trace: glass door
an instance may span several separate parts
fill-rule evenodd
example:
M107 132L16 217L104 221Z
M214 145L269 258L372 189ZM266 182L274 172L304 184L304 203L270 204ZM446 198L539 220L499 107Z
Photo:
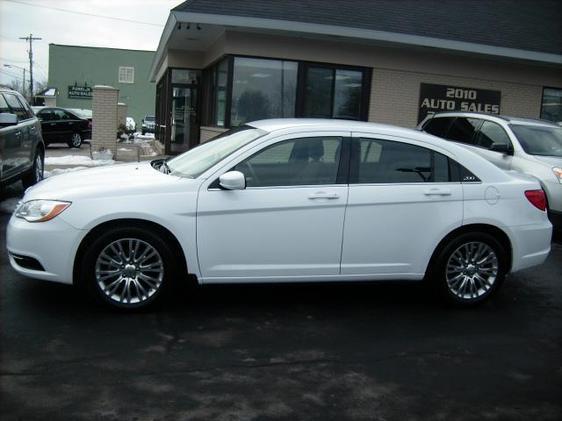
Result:
M180 86L174 85L172 88L172 105L171 128L171 139L170 148L172 153L179 153L185 151L194 146L198 143L199 132L198 109L198 88L193 86Z

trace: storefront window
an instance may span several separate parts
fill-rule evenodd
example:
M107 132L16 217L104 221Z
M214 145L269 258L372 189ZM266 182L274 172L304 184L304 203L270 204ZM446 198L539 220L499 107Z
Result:
M562 89L544 88L543 93L542 105L541 110L541 118L547 120L555 122L562 122Z
M200 71L184 69L172 69L172 83L185 84L198 84L199 74L200 76Z
M223 59L218 65L213 68L211 77L213 101L213 116L212 123L217 126L222 127L226 126L225 125L227 98L228 76L228 59Z
M298 64L294 62L275 60L269 60L235 57L234 62L232 95L231 116L231 126L238 126L250 121L269 118L294 117L297 83Z
M363 72L359 70L353 70L337 69L324 66L320 67L308 66L306 74L305 99L304 106L304 116L308 117L331 118L336 118L360 120L362 116L363 80Z

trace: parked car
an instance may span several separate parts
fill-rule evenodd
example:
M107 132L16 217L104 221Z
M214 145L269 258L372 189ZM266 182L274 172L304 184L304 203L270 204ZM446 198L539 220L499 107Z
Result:
M155 131L155 116L153 115L147 115L142 119L141 124L141 131L143 135L147 133L154 133Z
M20 179L26 188L43 179L45 147L42 138L40 124L26 100L17 92L7 89L0 89L0 188Z
M194 275L200 284L274 282L403 280L420 281L426 277L448 301L462 305L474 305L490 297L500 286L506 274L543 263L549 252L552 228L546 213L545 195L537 180L519 173L508 174L476 154L460 146L414 130L360 122L329 120L292 119L259 121L228 132L172 159L85 170L79 179L68 173L53 177L28 190L8 224L7 245L12 267L21 274L40 279L78 285L98 300L122 309L135 309L156 302L172 283Z
M84 139L91 139L92 122L86 118L80 117L75 113L63 108L45 107L35 113L41 122L43 137L44 142L47 146L52 143L67 143L70 148L80 148Z
M477 113L468 113L452 112L450 113L440 113L425 119L417 128L434 135L460 143L482 156L502 169L519 171L537 178L546 194L549 214L551 220L557 229L562 229L562 128L555 124L542 120L526 119Z

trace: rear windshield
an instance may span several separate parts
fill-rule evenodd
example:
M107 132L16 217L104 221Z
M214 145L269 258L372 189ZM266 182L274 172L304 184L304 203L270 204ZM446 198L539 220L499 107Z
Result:
M147 121L154 121L155 119L155 117L153 116L146 116L144 120Z
M562 128L546 126L518 125L512 123L510 126L513 132L526 153L532 155L562 157Z

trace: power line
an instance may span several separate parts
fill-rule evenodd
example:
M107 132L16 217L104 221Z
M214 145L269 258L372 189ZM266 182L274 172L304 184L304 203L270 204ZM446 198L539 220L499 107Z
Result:
M153 26L157 27L162 28L164 25L130 19L101 15L73 10L56 7L42 5L29 3L23 1L11 0L5 0L5 1L18 4L52 10L62 12L93 17L106 19L124 22L138 24Z
M0 69L0 73L1 73L5 75L9 76L13 78L16 78L20 80L23 80L23 77L19 75L14 74L10 72L8 72L2 69Z

